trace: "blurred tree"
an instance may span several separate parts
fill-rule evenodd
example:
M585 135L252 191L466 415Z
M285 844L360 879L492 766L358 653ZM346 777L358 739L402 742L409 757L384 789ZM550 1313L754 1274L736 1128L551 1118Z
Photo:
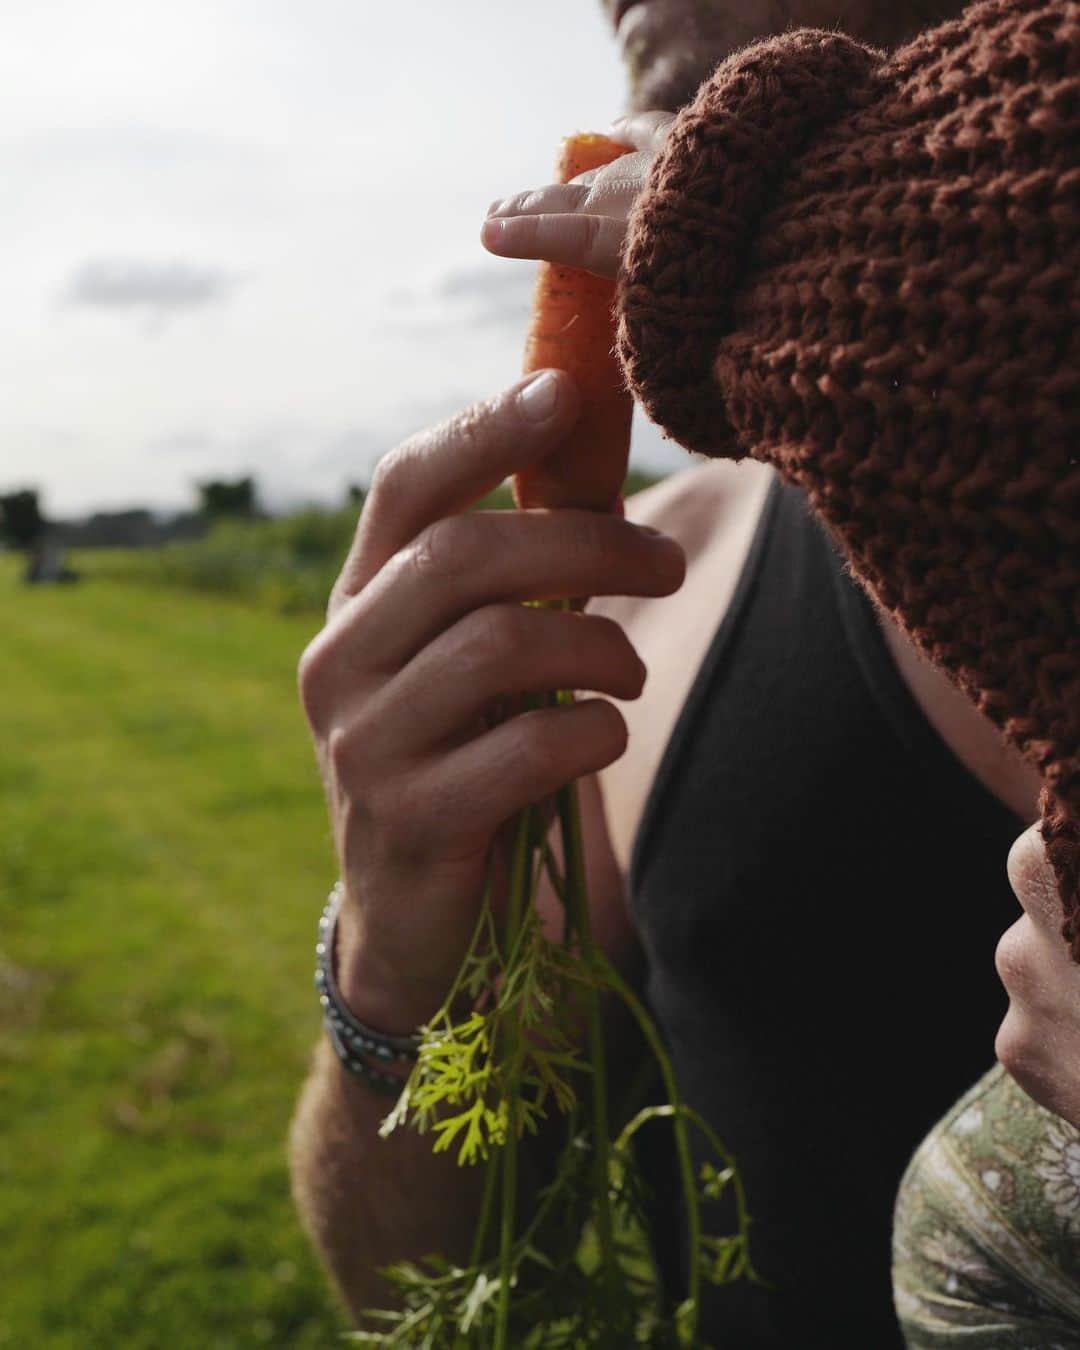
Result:
M661 481L664 475L641 470L630 469L623 487L623 496L627 497L652 486Z
M30 550L42 538L46 529L46 522L40 511L38 493L33 490L20 490L0 497L0 533L13 547L23 550Z
M227 516L254 519L258 513L255 481L251 476L235 480L215 480L197 484L200 497L200 513L206 517L215 518Z

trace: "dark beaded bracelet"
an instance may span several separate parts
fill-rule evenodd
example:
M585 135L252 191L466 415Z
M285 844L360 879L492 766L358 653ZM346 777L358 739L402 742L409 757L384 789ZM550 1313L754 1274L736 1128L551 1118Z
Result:
M382 1072L351 1050L329 1018L325 1018L324 1023L329 1040L343 1066L349 1074L384 1095L396 1098L400 1096L405 1083L405 1078Z
M332 889L320 919L316 955L315 985L324 1014L324 1020L330 1041L345 1067L356 1076L388 1093L399 1094L405 1079L382 1072L362 1058L368 1056L384 1063L410 1063L416 1061L420 1036L392 1036L381 1033L359 1021L346 1006L337 985L333 968L336 925L344 890L340 880Z

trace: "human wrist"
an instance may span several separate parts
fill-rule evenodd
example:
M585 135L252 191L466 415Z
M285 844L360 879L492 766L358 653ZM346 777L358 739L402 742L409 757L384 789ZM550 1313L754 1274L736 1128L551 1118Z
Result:
M336 980L342 1001L354 1017L392 1037L411 1036L431 1018L441 1005L442 997L438 991L429 990L409 977L408 972L382 958L364 931L364 926L354 907L346 901L341 905L337 920L336 946L334 957Z
M419 1054L420 1036L414 1032L395 1036L360 1020L346 1004L337 981L336 966L337 926L345 889L339 882L332 888L319 922L316 950L315 984L322 1010L326 1037L342 1068L353 1078L384 1095L399 1097L407 1074L415 1064Z

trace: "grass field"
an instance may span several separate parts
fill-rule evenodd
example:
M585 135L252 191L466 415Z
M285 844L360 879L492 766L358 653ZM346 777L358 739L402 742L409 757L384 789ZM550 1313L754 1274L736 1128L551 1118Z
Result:
M288 1119L319 1026L311 979L314 926L334 867L313 758L294 695L296 659L319 616L285 617L212 596L92 578L70 588L27 588L17 584L13 559L0 559L0 627L4 633L0 732L0 1348L69 1350L333 1346L342 1327L329 1292L298 1228L289 1197L284 1145Z

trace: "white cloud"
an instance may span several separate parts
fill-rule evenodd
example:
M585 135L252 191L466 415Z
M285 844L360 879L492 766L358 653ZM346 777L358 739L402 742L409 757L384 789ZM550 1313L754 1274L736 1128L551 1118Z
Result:
M402 436L516 379L534 268L486 257L477 240L481 215L492 198L547 179L562 134L604 124L622 105L623 75L596 0L548 0L534 7L489 0L375 6L339 0L191 0L181 8L138 0L38 0L9 7L0 61L6 113L0 132L0 169L5 185L5 248L0 260L4 308L0 316L0 481L36 480L56 514L133 505L184 505L193 473L251 471L283 494L335 496Z
M383 297L386 324L409 332L436 336L451 328L458 333L464 328L476 329L491 326L525 331L536 273L536 265L490 258L480 263L452 265L442 273L410 287L396 287Z
M200 457L213 452L215 445L214 438L203 430L181 428L175 431L151 440L146 447L148 453L189 458Z
M132 259L89 259L77 268L61 292L60 305L108 310L144 311L160 319L183 310L225 303L240 283L241 277L219 268L201 266L178 260L156 262Z

